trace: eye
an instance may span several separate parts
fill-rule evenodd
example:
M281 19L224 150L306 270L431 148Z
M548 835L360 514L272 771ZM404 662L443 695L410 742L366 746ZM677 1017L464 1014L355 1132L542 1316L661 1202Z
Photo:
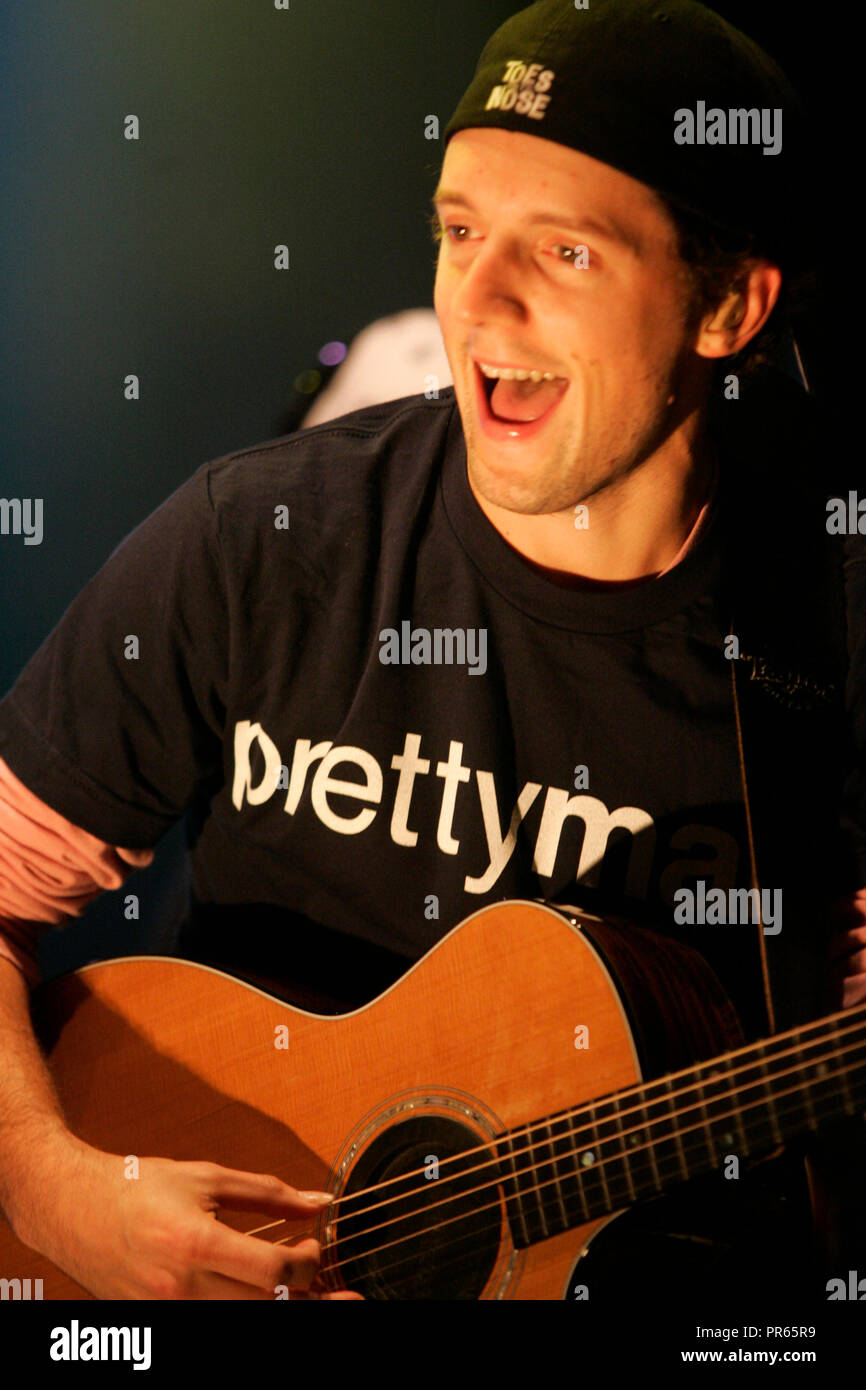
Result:
M563 252L567 255L559 257L567 264L572 265L576 269L587 269L590 264L590 256L589 247L582 243L575 246L570 246L560 243L554 247L555 252Z
M447 240L453 242L461 242L466 239L461 233L469 232L470 228L462 224L446 224L441 221L438 213L434 209L429 216L429 227L432 240L437 243Z

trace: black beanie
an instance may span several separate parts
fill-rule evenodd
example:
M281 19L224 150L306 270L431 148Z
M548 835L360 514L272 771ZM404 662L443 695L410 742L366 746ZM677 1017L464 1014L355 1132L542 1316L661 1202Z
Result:
M456 132L468 127L495 127L532 134L578 150L624 172L721 228L754 235L757 249L789 267L797 263L797 236L808 163L805 116L799 98L779 68L753 41L696 0L587 0L587 8L577 8L573 0L539 0L508 19L484 46L473 80L444 131L444 148ZM815 190L805 186L810 202Z

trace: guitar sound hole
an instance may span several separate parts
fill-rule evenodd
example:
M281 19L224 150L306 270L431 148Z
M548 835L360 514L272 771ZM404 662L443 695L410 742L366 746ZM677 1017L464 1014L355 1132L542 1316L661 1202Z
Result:
M479 1299L498 1256L502 1223L502 1202L488 1150L455 1157L479 1146L479 1136L461 1123L438 1116L415 1116L393 1125L374 1139L355 1164L343 1191L336 1228L336 1255L344 1285L370 1299ZM368 1188L377 1189L346 1203L344 1198ZM383 1188L378 1185L414 1172L413 1176ZM434 1160L439 1164L439 1176L424 1176L436 1171Z

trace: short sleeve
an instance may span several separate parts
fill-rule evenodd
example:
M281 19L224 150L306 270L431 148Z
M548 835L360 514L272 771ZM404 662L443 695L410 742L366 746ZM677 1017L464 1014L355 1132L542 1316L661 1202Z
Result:
M0 753L14 773L37 796L75 824L107 842L135 848L151 847L192 802L199 786L221 770L228 672L229 633L217 519L209 488L209 465L203 466L119 545L102 568L77 596L0 704Z

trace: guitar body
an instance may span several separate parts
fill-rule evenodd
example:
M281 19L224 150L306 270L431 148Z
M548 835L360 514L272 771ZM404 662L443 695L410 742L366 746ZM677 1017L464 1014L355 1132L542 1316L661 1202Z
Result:
M117 1155L212 1161L236 1169L273 1173L300 1189L323 1189L342 1195L394 1180L402 1172L425 1170L434 1215L455 1153L486 1145L496 1134L738 1045L741 1040L733 1011L702 957L663 938L579 913L524 901L483 908L455 929L383 995L348 1014L328 1018L300 1010L214 969L170 958L131 958L91 966L42 988L34 998L34 1016L70 1127L86 1142ZM501 1184L493 1183L483 1213L444 1221L428 1217L416 1242L393 1242L386 1227L365 1245L342 1218L329 1227L327 1216L296 1225L224 1210L219 1219L272 1241L313 1234L323 1243L323 1280L378 1298L560 1299L568 1297L577 1259L608 1216L528 1245L510 1219ZM86 1298L90 1295L44 1259L20 1244L0 1220L0 1277L41 1278L46 1299Z

